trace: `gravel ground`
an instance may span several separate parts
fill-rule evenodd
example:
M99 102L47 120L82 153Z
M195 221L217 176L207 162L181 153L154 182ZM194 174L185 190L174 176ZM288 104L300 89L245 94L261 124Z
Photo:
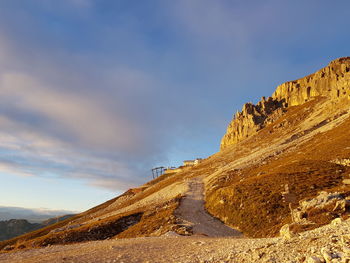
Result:
M25 250L14 253L0 254L0 262L7 262L11 263L18 262L28 263L45 262L117 262L121 263L142 262L167 262L209 263L219 262L223 263L240 262L290 262L350 262L350 220L339 222L334 222L329 225L303 233L290 239L276 238L254 239L226 237L217 238L198 236L183 237L169 232L167 236L157 237L98 241L62 246L54 246L37 249Z

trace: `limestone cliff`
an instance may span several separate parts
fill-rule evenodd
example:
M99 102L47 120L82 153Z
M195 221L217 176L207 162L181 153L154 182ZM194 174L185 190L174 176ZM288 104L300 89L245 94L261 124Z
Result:
M264 96L257 105L250 103L245 104L241 112L237 112L229 125L225 134L221 141L221 150L248 137L272 122L283 114L285 108L302 104L318 96L322 96L327 97L333 100L344 98L350 99L350 56L333 60L329 65L315 73L297 80L284 83L277 87L273 95L266 100Z

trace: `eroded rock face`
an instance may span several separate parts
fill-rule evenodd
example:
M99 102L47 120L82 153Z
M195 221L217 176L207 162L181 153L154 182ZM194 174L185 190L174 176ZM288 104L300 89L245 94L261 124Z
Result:
M315 97L322 96L335 100L346 98L350 100L350 57L345 57L334 60L326 67L313 74L294 81L287 82L277 87L273 95L266 100L264 96L257 105L250 103L245 104L241 112L237 112L229 125L225 134L221 142L221 150L248 137L280 117L283 113L285 108L292 106L300 105L310 100Z
M314 223L318 220L322 220L322 216L330 218L343 215L349 210L350 202L350 197L345 193L338 192L328 193L324 191L319 193L319 195L312 199L306 200L299 202L299 206L291 211L291 215L293 222L298 223L306 222L306 221Z
M270 97L266 100L264 96L260 102L256 105L249 103L244 104L242 111L236 113L233 120L228 127L227 132L221 142L221 149L225 148L226 146L234 144L249 136L253 134L262 128L268 123L271 122L282 114L285 106L283 101L274 100L274 99Z

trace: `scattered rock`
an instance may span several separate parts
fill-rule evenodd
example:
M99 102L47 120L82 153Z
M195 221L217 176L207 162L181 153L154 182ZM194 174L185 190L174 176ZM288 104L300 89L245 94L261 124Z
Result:
M321 251L321 253L326 262L326 263L331 262L333 258L333 254L331 252L324 248L322 248Z
M341 219L343 218L337 218L333 220L332 220L331 224L333 225L337 225L341 224L343 220Z
M294 234L290 229L290 225L289 224L285 224L287 225L282 226L280 230L280 236L283 238L288 240L289 239L290 239L295 236L295 232Z
M307 259L307 263L322 263L325 262L318 257L316 256L311 256Z
M344 166L350 166L350 159L336 159L331 162Z
M319 195L314 198L306 200L300 201L298 207L291 210L291 215L294 223L298 223L303 225L314 224L313 219L309 217L311 213L313 215L320 214L332 214L337 213L335 214L341 215L345 213L350 206L350 202L347 199L345 193L337 192L329 193L324 191L319 193ZM332 224L340 224L342 219L341 218L337 218L333 220Z
M177 233L173 231L169 231L167 232L161 236L168 237L177 237L182 236Z
M16 247L12 245L9 245L3 248L4 251L10 251L14 249Z
M350 235L342 235L341 237L341 241L343 245L343 246L348 247L350 247Z

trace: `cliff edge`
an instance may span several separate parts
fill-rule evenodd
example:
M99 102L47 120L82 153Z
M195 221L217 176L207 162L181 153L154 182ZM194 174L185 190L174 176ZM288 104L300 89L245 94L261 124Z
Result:
M285 112L288 107L300 105L311 100L316 97L321 96L329 98L331 100L337 101L341 99L350 100L350 57L343 57L330 62L329 65L320 70L315 73L302 78L284 83L278 86L272 96L268 98L263 97L256 105L249 103L244 104L242 111L236 113L228 127L226 132L221 141L220 149L222 150L231 145L235 144L252 135L267 125L273 122L277 119Z

